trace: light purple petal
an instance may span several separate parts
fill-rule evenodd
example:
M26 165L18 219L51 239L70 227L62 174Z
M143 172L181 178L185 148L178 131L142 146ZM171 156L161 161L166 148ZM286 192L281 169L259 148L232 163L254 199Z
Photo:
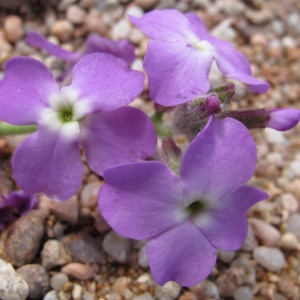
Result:
M164 106L173 106L193 100L197 96L205 93L209 90L210 86L208 78L208 74L210 70L212 61L212 56L182 43L167 43L156 41L152 41L148 43L147 52L144 61L144 67L149 79L150 98L157 103Z
M124 59L128 64L128 65L132 64L135 58L134 47L128 40L124 40L114 41L107 39L95 34L90 34L87 39L86 44L86 49L85 54L89 54L97 52L106 53L111 54L117 57Z
M209 211L207 218L195 218L195 222L199 226L201 230L216 248L220 248L227 251L232 251L240 248L247 234L247 220L246 213L248 209L259 201L266 199L269 197L267 193L249 186L244 186L237 190L219 199L217 208Z
M26 37L26 42L34 46L43 50L46 50L48 53L53 55L64 60L74 63L78 61L82 55L83 54L71 52L64 49L59 46L54 44L50 42L43 36L37 32L29 32Z
M217 66L224 76L240 81L247 84L252 91L258 93L265 93L269 89L270 85L266 82L255 78L251 75L251 71L249 62L247 58L241 53L237 51L228 43L215 38L211 38L209 42L212 42L217 52L216 57Z
M191 221L187 220L187 221L149 240L147 244L147 253L149 265L154 279L161 285L165 284L168 281L172 280L183 286L191 286L196 284L207 277L211 272L215 264L217 255L216 250L202 233L198 227L194 225Z
M143 32L150 38L165 42L171 42L186 41L190 33L189 25L189 21L183 14L176 10L170 9L166 9L164 10L155 10L145 14L142 18L137 18L133 16L129 16L132 22Z
M60 200L66 200L75 194L78 190L80 186L83 173L83 167L79 150L79 145L78 141L73 141L69 140L58 132L50 131L40 128L19 145L14 154L12 161L13 174L19 186L25 191L32 194L39 193L43 193L52 198L56 198Z
M210 36L207 30L205 23L201 20L197 14L193 13L188 13L184 15L189 21L189 26L191 30L192 31L202 40L207 40Z
M245 184L251 177L255 171L257 155L255 143L252 137L245 126L237 120L231 118L227 118L220 120L211 117L207 125L197 136L188 148L183 158L180 170L180 176L183 182L186 195L187 205L193 202L201 199L214 200L218 199L223 195L232 192Z
M94 53L83 57L74 67L72 71L73 77L71 87L78 91L81 97L86 98L93 107L93 111L107 111L119 108L128 104L132 101L143 91L144 85L144 75L140 72L129 69L126 61L109 54L99 53Z
M4 79L0 81L0 89L1 93L0 102L0 119L9 123L17 125L25 125L37 123L41 110L48 106L49 96L59 91L58 87L50 71L46 67L46 66L37 60L27 57L18 57L10 59L5 65L4 72Z
M151 237L171 228L179 224L182 220L182 193L180 183L178 177L173 173L162 163L153 161L149 162L142 162L123 165L106 170L104 173L105 184L100 188L99 197L99 205L101 213L111 227L120 234L126 237L137 239L143 239Z
M124 107L117 110L90 115L86 117L81 125L81 140L90 168L101 175L105 169L121 164L133 162L146 158L154 154L157 140L155 130L151 121L146 114L135 108L131 107Z
M267 126L267 127L280 131L285 131L290 129L294 127L299 123L300 119L300 110L295 109L283 108L279 108L277 109L269 110L270 118L270 120Z

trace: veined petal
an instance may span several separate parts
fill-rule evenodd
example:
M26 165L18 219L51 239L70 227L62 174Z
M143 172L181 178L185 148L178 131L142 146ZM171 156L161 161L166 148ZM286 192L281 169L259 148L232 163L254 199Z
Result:
M144 61L144 67L149 79L150 98L157 103L164 106L173 106L193 100L197 96L205 93L209 90L210 86L208 78L208 74L210 70L213 57L211 53L204 51L198 50L192 47L182 43L166 43L158 41L149 41L147 51Z
M26 38L26 42L27 42L32 45L43 50L46 50L48 53L53 55L64 60L74 63L78 61L82 55L82 54L69 51L66 50L57 45L54 44L50 42L43 36L37 32L32 31L27 34Z
M255 78L251 75L251 71L249 62L247 58L241 53L235 50L230 44L215 38L211 38L211 42L214 41L214 44L217 51L216 56L216 62L219 69L225 76L242 82L248 85L250 89L254 92L259 93L265 93L269 89L270 85L266 82Z
M123 165L108 169L104 173L105 184L100 188L99 197L99 205L101 213L108 223L115 231L124 236L135 239L144 239L154 236L179 224L186 216L182 204L182 193L179 178L162 163L153 161L149 162L141 162Z
M134 47L128 40L124 40L114 41L107 39L95 34L90 34L87 39L86 44L86 49L85 53L88 54L99 52L111 54L117 57L124 59L128 64L129 65L133 62L135 58Z
M164 10L155 10L147 13L141 18L137 18L133 16L129 16L132 22L143 32L150 38L165 42L171 42L186 41L190 33L189 22L187 18L183 14L176 10L172 9L166 9Z
M79 92L81 98L86 98L93 107L94 112L99 111L107 111L119 108L128 104L132 101L142 92L144 85L144 75L140 72L129 69L126 61L109 54L103 53L94 53L83 57L74 67L72 71L73 77L72 82L70 86Z
M278 109L269 110L270 120L267 126L268 127L277 130L281 131L285 131L290 129L294 127L299 123L300 119L300 110L296 109L288 108L276 108Z
M1 93L0 102L0 119L9 123L17 125L25 125L37 123L41 110L48 106L48 100L50 95L58 92L59 90L54 78L46 66L37 60L27 57L17 57L7 61L4 68L4 78L0 82L0 89Z
M209 275L215 265L217 254L217 250L202 233L198 227L189 220L185 221L185 222L150 239L147 244L147 253L149 265L154 279L161 285L165 284L168 281L172 280L183 286L191 286L198 283Z
M78 138L75 140L67 139L64 133L57 131L51 131L40 127L37 132L34 133L19 145L14 154L12 161L13 174L19 186L25 191L32 194L39 193L43 193L52 198L56 198L60 200L66 200L75 194L78 190L80 186L83 173L83 166L80 155Z
M258 189L248 186L243 186L236 191L225 196L219 199L217 207L211 210L207 213L205 218L195 218L195 222L204 234L216 248L220 248L227 251L232 251L240 248L247 235L247 220L246 213L249 208L260 201L269 198L268 194Z
M189 146L183 158L180 170L180 176L183 182L184 188L186 195L187 205L200 199L213 201L218 199L222 196L239 188L245 184L251 177L255 171L257 156L255 142L245 126L237 120L230 118L226 118L221 120L211 117L207 125L197 136Z
M146 114L135 108L131 107L125 107L108 112L98 113L87 116L83 121L81 125L81 140L90 168L101 175L105 169L125 163L135 162L139 160L153 155L156 147L156 136L154 127L151 121Z

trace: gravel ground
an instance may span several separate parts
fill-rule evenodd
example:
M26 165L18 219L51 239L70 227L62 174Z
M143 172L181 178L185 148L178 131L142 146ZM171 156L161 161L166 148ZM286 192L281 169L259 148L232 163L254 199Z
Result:
M231 252L219 251L217 264L211 274L206 280L191 288L183 288L171 282L160 288L151 278L145 254L145 243L122 238L110 229L97 209L97 192L103 181L86 167L84 180L80 192L64 204L41 197L40 207L18 219L0 234L0 299L24 299L29 291L29 299L119 300L128 299L138 300L167 299L191 300L204 299L233 299L237 300L264 299L276 300L299 299L300 287L300 125L294 129L284 133L271 130L252 131L257 142L259 159L256 174L250 183L267 191L271 198L256 205L249 212L249 233L240 251ZM246 54L251 61L254 75L268 81L272 86L269 92L263 95L250 95L243 85L238 85L236 100L232 105L239 108L255 108L294 107L300 109L300 26L300 2L296 0L281 1L277 0L264 1L260 0L180 0L82 0L43 1L0 0L0 69L9 57L24 55L40 59L58 76L66 66L62 61L32 47L24 41L25 33L34 29L69 50L81 50L87 35L92 32L115 40L127 38L135 45L137 58L134 64L136 69L141 69L142 59L145 52L147 40L128 20L127 14L141 15L145 12L157 8L175 8L183 12L196 11L204 20L209 28L216 36L234 43L237 48ZM0 192L5 193L16 188L11 176L9 160L12 152L25 136L15 136L0 140ZM150 114L153 109L145 94L134 103ZM217 75L212 80L219 81Z

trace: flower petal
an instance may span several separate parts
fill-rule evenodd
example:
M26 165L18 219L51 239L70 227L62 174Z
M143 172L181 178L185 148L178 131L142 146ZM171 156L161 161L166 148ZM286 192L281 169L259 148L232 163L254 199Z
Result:
M156 41L152 41L148 43L147 52L144 61L144 67L149 79L149 83L150 97L157 103L164 106L173 106L193 100L197 96L205 93L209 90L210 86L208 78L208 74L210 70L213 57L205 51L201 51L182 43L167 43Z
M74 67L72 71L73 77L71 87L78 91L82 98L86 98L93 107L93 111L106 111L119 108L128 104L136 98L142 91L144 87L144 75L140 72L129 69L126 61L109 54L103 53L94 53L83 57Z
M300 110L296 109L284 108L276 108L278 109L269 110L270 120L267 126L267 127L280 131L285 131L290 129L294 127L299 123L300 119Z
M111 41L113 40L106 39L98 35L94 34L90 34L87 39L86 44L86 49L85 54L89 54L97 52L107 53L123 59L130 65L135 60L134 46L127 40Z
M240 248L247 235L247 220L246 213L249 208L260 201L269 198L268 194L258 189L248 186L244 186L236 191L227 195L220 199L217 208L209 211L206 218L195 218L196 223L204 234L216 248L220 248L227 251L232 251Z
M182 204L181 199L182 195L180 183L178 177L173 173L162 163L153 161L149 162L141 162L129 164L107 169L104 173L105 184L100 188L99 197L99 205L101 213L111 227L121 235L138 240L148 238L158 234L175 226L181 222L185 215L182 209Z
M240 81L247 84L252 91L258 93L266 93L270 86L267 82L252 77L251 72L250 65L248 59L241 53L237 51L228 43L224 41L220 40L216 38L211 38L210 40L214 45L217 52L216 57L217 66L224 76L231 78L235 80Z
M82 55L82 54L69 51L66 50L57 45L54 44L50 42L43 36L37 32L32 31L27 34L26 38L26 42L34 46L43 50L46 50L48 53L53 55L64 60L74 63L78 61Z
M97 173L102 174L105 169L125 163L136 162L137 160L146 158L154 154L156 146L156 136L154 127L151 121L146 114L135 108L131 107L124 107L117 110L94 114L86 117L81 125L82 139L82 144L90 167Z
M255 171L257 155L255 143L252 137L245 126L237 120L231 118L227 118L220 120L211 117L205 128L201 131L190 145L183 158L180 170L180 176L183 182L187 201L186 206L195 201L202 199L207 200L214 200L218 199L223 195L233 191L239 188L249 180Z
M205 23L199 18L197 14L193 13L186 13L185 16L189 21L190 24L189 25L191 30L202 40L208 40L209 36L210 36L207 30Z
M51 131L41 128L19 145L14 154L12 162L13 174L19 186L25 191L32 194L39 193L43 193L52 198L56 198L60 200L66 200L76 193L80 186L83 173L83 167L79 150L79 144L77 140L73 141L69 139L58 131Z
M187 37L188 37L190 32L188 19L181 13L174 9L166 9L164 10L155 10L145 14L142 18L137 18L133 16L129 16L132 22L143 32L150 38L165 42L171 42L186 41Z
M168 281L172 280L183 286L191 286L198 283L209 275L215 264L217 255L217 251L202 233L198 227L193 224L189 219L176 227L166 231L159 235L149 240L147 244L147 253L149 265L154 278L161 286Z
M41 110L48 106L49 95L59 92L58 87L50 71L46 67L46 66L37 60L27 57L18 57L10 59L5 65L4 72L4 79L0 81L0 89L1 93L0 102L0 119L9 123L17 125L25 125L37 123Z

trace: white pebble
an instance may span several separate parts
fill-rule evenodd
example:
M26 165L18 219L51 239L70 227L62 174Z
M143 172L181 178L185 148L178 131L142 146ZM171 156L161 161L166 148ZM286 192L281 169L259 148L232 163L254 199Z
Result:
M145 245L139 250L138 257L138 261L140 266L145 268L149 266L148 261L148 260L146 252L146 245Z
M177 299L181 290L181 286L175 283L175 282L170 281L165 284L166 285L160 286L157 285L155 289L155 298L157 299L172 300Z
M113 231L111 231L105 235L102 245L105 252L109 255L116 261L122 263L126 263L129 259L131 248L131 244L130 240L119 235Z
M52 290L48 292L43 298L43 300L59 300L58 296L57 291Z
M235 300L252 300L253 298L251 290L248 286L241 286L243 287L239 287L234 293L233 296Z
M69 279L67 275L63 273L56 273L51 277L50 282L51 287L55 290L58 291L62 290L63 286L69 281Z
M11 264L1 259L0 260L0 299L5 300L26 300L29 293L29 287L25 280L16 272Z
M263 246L261 246L254 249L253 254L255 260L261 265L267 269L267 270L276 272L281 270L285 265L286 264L284 255L283 255L282 251L276 248L274 248Z
M300 213L295 213L290 216L291 217L287 220L286 227L286 231L289 232L293 233L299 240L300 242Z

